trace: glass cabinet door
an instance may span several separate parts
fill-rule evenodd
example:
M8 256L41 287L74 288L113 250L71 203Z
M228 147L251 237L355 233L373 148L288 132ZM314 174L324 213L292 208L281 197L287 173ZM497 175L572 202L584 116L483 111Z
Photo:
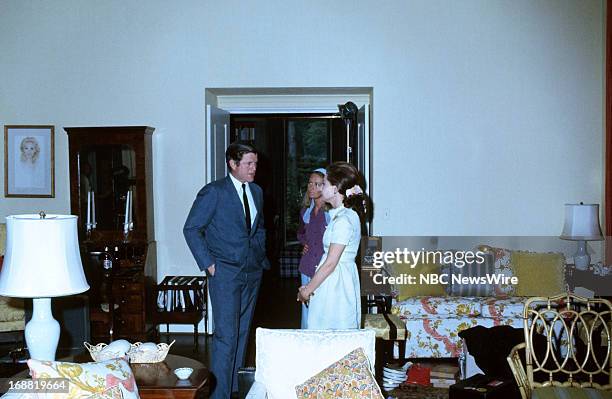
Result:
M87 213L89 209L95 208L95 212L90 212L89 218L91 223L96 223L96 230L122 230L128 208L127 200L128 192L133 196L137 194L136 185L137 179L135 163L135 150L129 145L119 144L85 146L78 152L79 202L81 227L84 228L88 220ZM137 203L132 197L132 216L131 220L135 225L139 222L134 219L133 204ZM93 200L90 193L93 193Z

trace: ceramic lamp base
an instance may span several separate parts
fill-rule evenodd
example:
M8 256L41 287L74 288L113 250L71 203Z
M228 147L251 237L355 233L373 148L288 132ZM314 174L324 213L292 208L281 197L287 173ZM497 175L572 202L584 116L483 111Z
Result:
M590 256L588 253L586 241L577 241L577 245L578 244L576 253L574 255L574 260L575 268L582 271L587 270L590 264L591 260Z
M60 334L60 327L58 322L53 317L51 309L51 298L33 298L33 312L32 317L25 327L25 339L31 359L54 361Z

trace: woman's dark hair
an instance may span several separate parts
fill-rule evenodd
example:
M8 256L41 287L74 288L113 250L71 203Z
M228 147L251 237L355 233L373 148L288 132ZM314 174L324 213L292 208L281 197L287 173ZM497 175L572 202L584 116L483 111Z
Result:
M371 221L373 213L372 204L370 198L365 192L366 184L363 176L354 165L346 162L336 162L327 167L327 178L330 183L337 187L339 193L344 196L344 206L353 210L360 216L362 235L367 235L365 222ZM359 186L362 192L358 194L346 195L346 191L351 189L355 186Z
M229 145L225 153L226 162L229 171L231 168L229 162L231 160L238 162L240 162L245 154L250 153L257 155L258 153L255 147L249 143L245 141L235 141Z

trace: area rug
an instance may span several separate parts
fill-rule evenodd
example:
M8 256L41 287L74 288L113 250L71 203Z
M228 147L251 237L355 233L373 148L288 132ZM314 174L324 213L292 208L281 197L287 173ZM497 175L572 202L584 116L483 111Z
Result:
M422 386L403 385L389 392L385 395L386 398L399 399L448 399L449 395L449 390L446 388L438 388Z

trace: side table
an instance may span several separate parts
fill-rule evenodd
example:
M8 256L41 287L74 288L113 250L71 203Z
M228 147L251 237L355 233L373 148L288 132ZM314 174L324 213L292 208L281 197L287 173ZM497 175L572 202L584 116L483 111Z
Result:
M174 355L169 354L163 362L157 363L130 364L134 373L139 393L140 399L195 399L197 394L203 394L205 398L208 398L208 386L209 372L207 368L199 361L182 356ZM180 367L190 367L195 369L189 379L185 380L179 380L173 372L173 370Z
M566 280L568 283L568 287L573 293L576 287L582 287L588 289L586 290L592 291L595 296L605 297L608 298L612 297L612 274L602 275L596 274L596 265L590 265L587 270L577 270L574 265L568 263L566 266ZM600 264L599 267L603 267Z
M397 315L385 313L378 313L374 314L366 314L362 315L362 324L365 329L371 329L375 331L376 337L376 352L375 371L378 379L382 381L382 372L384 364L388 359L393 357L393 348L395 341L398 341L400 348L400 357L405 353L405 345L407 337L407 332L405 324Z

